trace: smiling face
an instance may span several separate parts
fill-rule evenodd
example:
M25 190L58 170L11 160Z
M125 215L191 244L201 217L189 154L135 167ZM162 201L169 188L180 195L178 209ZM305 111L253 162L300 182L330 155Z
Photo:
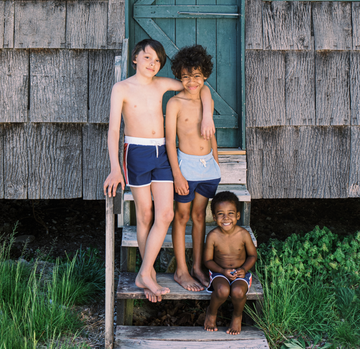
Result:
M159 72L161 65L159 57L157 55L155 50L150 47L152 46L146 46L144 51L142 50L137 54L134 61L133 61L136 65L136 72L148 77L152 77L154 76Z
M181 71L181 81L184 87L185 91L193 95L199 94L200 96L200 91L202 88L206 79L202 73L200 69L193 69L190 73L186 68L182 68Z
M238 212L235 203L229 201L218 202L215 208L215 213L213 216L214 220L223 232L231 233L236 227L237 222L240 218L240 212Z

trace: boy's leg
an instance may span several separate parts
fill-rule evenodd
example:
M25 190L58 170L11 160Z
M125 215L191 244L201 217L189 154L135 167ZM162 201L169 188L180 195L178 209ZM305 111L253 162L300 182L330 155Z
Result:
M193 201L192 212L191 214L193 223L192 229L193 249L193 264L191 274L192 276L197 278L204 286L208 287L209 280L208 273L205 274L202 267L205 232L206 218L206 208L208 203L208 199L199 193L195 192L195 197Z
M150 289L157 297L171 292L168 288L160 286L152 277L152 272L154 263L159 252L170 224L174 216L173 209L173 183L163 182L153 182L151 185L151 190L154 201L154 222L147 237L144 254L142 265L136 278L135 283L138 287Z
M248 288L248 286L246 282L242 280L237 280L231 285L231 289L230 294L231 294L231 298L234 308L232 319L229 328L226 333L233 335L238 335L241 331L241 326L243 310L246 302L246 295Z
M216 322L217 313L218 309L227 299L230 293L230 286L228 280L222 277L217 277L212 281L212 285L214 289L211 296L210 304L207 309L206 314L204 325L204 329L208 331L217 331Z
M184 288L190 291L200 291L204 289L197 281L193 279L189 273L188 268L186 263L185 250L185 234L186 224L189 219L191 202L187 203L176 202L175 211L175 216L173 224L172 235L174 249L175 259L176 257L177 268L174 274L174 280L180 284Z

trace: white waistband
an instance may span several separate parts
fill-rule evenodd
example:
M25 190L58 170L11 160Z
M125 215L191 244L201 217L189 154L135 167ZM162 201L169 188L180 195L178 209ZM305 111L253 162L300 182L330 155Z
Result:
M149 138L143 138L137 137L125 136L124 142L129 144L146 145L151 145L158 146L165 145L165 138L153 138L155 139Z

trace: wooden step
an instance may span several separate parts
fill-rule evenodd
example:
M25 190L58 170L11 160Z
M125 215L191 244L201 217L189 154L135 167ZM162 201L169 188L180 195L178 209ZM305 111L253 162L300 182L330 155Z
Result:
M205 290L198 292L189 291L180 286L173 278L173 274L159 273L157 275L157 281L161 286L169 288L171 292L161 297L164 299L171 300L189 299L200 300L210 300L211 294ZM145 295L142 289L138 288L135 284L136 273L126 272L120 272L117 293L117 299L146 299ZM256 275L253 275L252 285L247 295L247 299L256 301L263 298L263 290L261 284Z
M169 326L117 326L115 338L115 344L114 348L129 349L137 348L142 349L149 349L153 348L160 349L181 349L246 349L268 349L269 347L265 336L263 332L253 327L244 326L240 334L235 336L226 334L226 327L220 327L218 332L207 332L201 327Z
M250 202L251 200L251 196L245 185L237 184L220 184L218 187L217 192L227 191L231 191L232 192L238 197L241 202ZM129 188L127 187L124 192L124 201L134 201L133 196Z
M218 148L218 155L246 155L246 150L242 150L238 148Z
M136 226L124 226L122 233L122 240L121 247L138 247L136 232ZM192 238L191 231L192 227L187 225L185 233L185 248L192 248ZM172 239L172 227L170 227L163 243L162 248L173 248ZM257 248L257 241L250 227L246 226L243 226L250 234L254 244ZM205 233L206 235L217 226L206 226L206 231Z

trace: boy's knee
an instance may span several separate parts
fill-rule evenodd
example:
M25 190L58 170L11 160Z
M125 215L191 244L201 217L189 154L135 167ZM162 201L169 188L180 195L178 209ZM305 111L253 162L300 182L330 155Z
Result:
M156 221L158 219L167 224L170 224L172 221L174 217L174 212L172 208L171 209L167 209L163 211L159 214L159 217L158 217L155 216Z
M153 219L153 211L151 206L151 208L149 207L150 208L145 208L140 211L142 212L137 212L136 217L137 217L137 221L143 224L148 225L152 223Z
M205 210L194 211L193 209L192 214L192 220L195 222L200 222L198 223L204 222L206 217L206 213Z
M189 220L190 216L190 212L186 211L176 211L175 214L175 220L176 220L182 224L186 224Z
M216 294L217 298L223 299L227 299L229 296L230 292L230 288L225 285L221 284L217 285L213 292Z
M247 289L246 291L245 287L235 287L231 289L231 296L233 299L242 300L246 295Z

